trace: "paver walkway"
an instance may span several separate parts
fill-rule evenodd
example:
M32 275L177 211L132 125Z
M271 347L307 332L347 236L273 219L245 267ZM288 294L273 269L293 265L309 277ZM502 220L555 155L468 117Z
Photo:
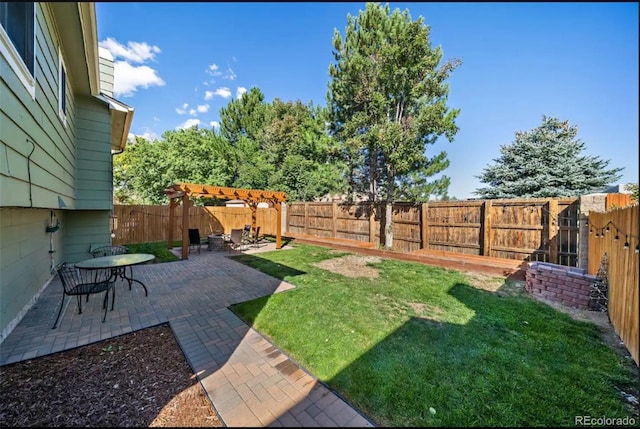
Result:
M29 359L91 343L159 324L168 322L188 361L222 420L228 426L337 426L369 427L374 425L267 340L227 309L228 305L291 289L293 286L226 258L227 252L202 250L200 254L192 252L187 260L134 267L134 276L144 282L149 290L149 296L145 297L143 288L135 284L130 292L124 282L118 282L115 309L107 313L106 322L102 323L101 299L91 299L83 305L83 314L77 314L76 299L66 298L64 313L56 330L51 329L59 307L62 287L57 277L45 288L37 302L0 346L0 365Z

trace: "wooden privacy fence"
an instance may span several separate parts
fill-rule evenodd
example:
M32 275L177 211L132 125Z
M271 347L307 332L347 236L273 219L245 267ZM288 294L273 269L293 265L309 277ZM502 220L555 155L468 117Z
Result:
M607 271L608 285L608 307L609 317L614 327L638 365L639 360L639 288L639 267L638 238L640 234L638 219L640 212L638 204L619 209L614 209L605 213L590 212L589 219L588 274L597 275L604 253L608 255L608 267Z
M150 206L146 205L114 205L113 214L115 219L113 244L127 244L168 241L169 205ZM189 228L198 228L202 239L208 234L224 233L229 234L232 228L242 228L247 224L251 224L251 209L246 207L207 206L201 207L194 206L189 209ZM257 226L261 226L261 234L276 235L277 215L275 208L258 208L256 213L257 219ZM182 235L182 205L175 208L176 217L173 237L179 240Z
M408 253L423 249L489 256L509 259L550 262L571 266L577 266L578 246L578 218L579 200L574 198L561 199L528 199L431 202L421 204L393 203L393 219L394 225L393 250ZM287 207L286 231L290 233L300 233L318 237L346 239L369 242L379 247L384 241L381 218L385 216L383 205L373 206L366 204L343 204L327 202L293 203Z

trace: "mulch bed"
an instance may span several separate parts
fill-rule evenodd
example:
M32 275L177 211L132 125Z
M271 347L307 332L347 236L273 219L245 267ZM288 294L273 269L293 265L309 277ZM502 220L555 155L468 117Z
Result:
M155 426L176 427L219 427L223 425L187 362L168 325L164 324L55 354L0 367L0 427L51 426L101 427L110 426L143 427Z

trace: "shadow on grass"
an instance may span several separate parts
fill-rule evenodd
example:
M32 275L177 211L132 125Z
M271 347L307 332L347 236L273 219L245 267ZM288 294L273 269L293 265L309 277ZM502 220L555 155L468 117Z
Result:
M229 258L252 268L256 269L277 279L287 281L294 277L305 274L306 272L298 270L289 266L250 254L244 254L231 256Z
M542 304L524 305L520 299L513 299L458 283L448 293L475 312L471 319L459 323L442 322L431 308L409 318L405 323L355 360L326 383L382 426L572 426L576 415L604 415L612 417L633 416L620 398L615 387L628 387L634 375L625 374L615 353L602 344L598 329L592 324L574 321Z

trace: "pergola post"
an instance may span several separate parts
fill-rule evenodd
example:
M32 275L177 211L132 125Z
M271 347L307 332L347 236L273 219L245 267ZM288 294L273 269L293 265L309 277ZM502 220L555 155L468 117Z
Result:
M251 209L251 222L252 230L255 232L257 225L257 203L252 202L249 205Z
M168 237L167 248L170 250L173 246L173 234L175 223L175 212L174 212L176 205L176 201L174 198L170 198L169 203L169 226Z
M186 191L182 198L183 204L183 220L182 225L183 223L182 238L182 259L188 259L188 239L189 217L189 197Z
M276 231L276 249L281 249L282 245L281 234L282 214L282 210L281 203L277 202L275 205L277 216L278 222L277 220Z

